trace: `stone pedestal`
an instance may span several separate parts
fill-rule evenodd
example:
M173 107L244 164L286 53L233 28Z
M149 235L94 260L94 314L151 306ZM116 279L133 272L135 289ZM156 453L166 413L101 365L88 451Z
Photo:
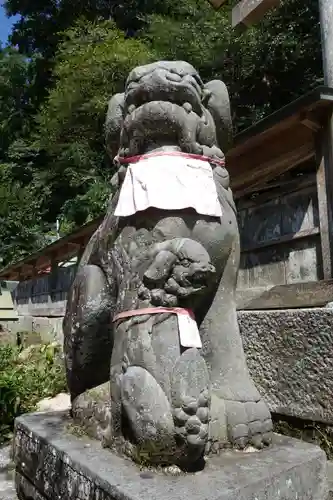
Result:
M204 470L193 474L186 474L177 476L169 475L162 471L144 469L106 449L101 448L100 443L84 436L78 437L69 417L62 413L51 413L47 414L33 414L21 417L16 421L15 438L16 488L20 500L115 500L181 500L185 499L198 500L324 500L328 498L326 471L327 464L324 452L318 447L289 438L275 435L273 447L257 452L248 453L228 451L207 460Z

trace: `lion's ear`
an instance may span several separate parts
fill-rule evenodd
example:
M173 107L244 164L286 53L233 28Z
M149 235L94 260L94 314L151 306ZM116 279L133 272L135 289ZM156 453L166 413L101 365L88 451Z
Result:
M109 101L105 125L105 134L106 148L111 160L117 155L119 147L120 141L120 135L124 120L124 93L114 95Z
M204 105L210 112L214 120L216 128L216 133L219 147L226 154L232 143L233 137L233 131L231 113L229 94L226 86L221 80L212 80L204 85Z

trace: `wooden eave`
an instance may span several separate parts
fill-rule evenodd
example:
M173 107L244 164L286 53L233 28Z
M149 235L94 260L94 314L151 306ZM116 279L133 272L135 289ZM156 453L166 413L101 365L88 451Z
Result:
M30 279L38 273L47 269L55 262L60 262L67 260L76 255L81 247L85 247L93 233L98 227L103 219L103 216L100 217L86 224L76 231L54 242L40 250L32 254L28 257L8 266L0 271L0 280L19 280Z
M231 185L235 198L257 191L267 183L283 173L311 159L316 153L316 140L317 134L325 123L333 106L333 88L319 87L309 93L262 120L253 126L236 135L234 145L226 155L227 168L231 179Z

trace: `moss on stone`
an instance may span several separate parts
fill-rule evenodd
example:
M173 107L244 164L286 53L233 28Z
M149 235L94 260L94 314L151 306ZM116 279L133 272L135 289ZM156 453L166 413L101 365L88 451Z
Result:
M72 422L69 422L66 428L69 433L74 435L75 436L80 438L85 437L89 437L86 431L83 426L78 425Z
M312 421L308 421L296 418L273 414L274 432L301 440L309 443L316 444L324 450L329 460L333 460L333 426L327 425Z
M107 401L110 401L111 397L110 394L110 383L108 382L99 386L86 391L85 396L85 398L95 403Z

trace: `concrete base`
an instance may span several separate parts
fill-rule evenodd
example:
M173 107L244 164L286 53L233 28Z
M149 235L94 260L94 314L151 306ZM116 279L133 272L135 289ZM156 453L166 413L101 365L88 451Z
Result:
M326 500L328 496L326 472L327 464L324 452L315 446L281 436L275 436L275 441L272 447L259 452L248 453L229 451L209 459L204 470L193 474L186 474L177 476L169 475L162 471L143 470L130 461L118 456L110 450L101 448L100 443L85 437L76 437L71 430L71 418L61 413L34 414L21 417L16 421L15 438L16 487L20 500L108 500L120 499L125 500L182 500L188 498L192 500Z

